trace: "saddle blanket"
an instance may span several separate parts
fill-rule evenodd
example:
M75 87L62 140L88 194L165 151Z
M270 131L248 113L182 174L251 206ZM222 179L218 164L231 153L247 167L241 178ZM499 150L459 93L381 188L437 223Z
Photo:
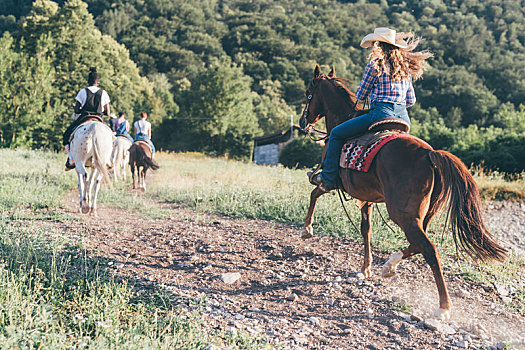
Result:
M366 134L354 139L348 140L343 146L340 158L340 167L365 172L367 173L375 157L379 151L384 145L393 140L398 138L413 139L417 137L405 133L399 132L395 133L389 132L382 132L374 134Z

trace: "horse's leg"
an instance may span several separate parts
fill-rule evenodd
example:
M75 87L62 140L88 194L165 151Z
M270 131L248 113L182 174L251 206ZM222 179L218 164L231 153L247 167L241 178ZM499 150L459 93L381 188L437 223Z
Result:
M408 219L400 224L410 244L409 248L411 252L421 252L429 266L431 267L437 287L439 296L439 308L435 311L435 315L441 319L449 319L450 317L451 302L443 276L439 257L436 248L428 238L423 229L420 219Z
M143 168L143 190L146 191L146 183L145 179L146 179L147 168L145 165Z
M123 160L121 164L123 178L124 182L127 181L126 166L129 162L129 151L125 151Z
M113 172L114 178L114 182L117 183L118 183L119 172L120 170L120 166L118 158L115 158Z
M134 162L131 162L130 165L132 177L133 189L137 188L135 186L135 166Z
M97 174L95 178L94 191L91 209L91 214L95 216L96 217L98 216L97 209L97 201L98 193L100 188L103 175L97 171Z
M79 201L79 206L78 213L83 212L83 206L86 194L85 192L87 188L87 172L84 166L84 165L79 162L76 165L75 169L77 173L78 179Z
M138 180L138 188L141 189L142 189L142 168L139 166L137 166Z
M137 165L138 181L138 188L141 189L143 188L142 183L142 167L138 166Z
M305 220L305 224L302 236L303 239L307 239L313 237L313 229L312 225L313 221L313 216L315 211L315 207L318 200L320 196L327 192L325 192L319 189L319 187L317 187L311 192L310 201L308 212Z
M90 212L92 208L93 202L92 198L93 188L95 181L96 176L98 176L98 170L94 167L93 167L88 181L87 196L87 204L88 202L87 212Z
M421 252L411 245L409 247L399 252L392 253L389 259L383 266L382 273L382 277L390 277L395 275L398 264L403 260L409 257ZM436 187L441 185L437 181L435 186L430 199L429 208L424 218L422 227L426 234L428 226L432 219L437 213L438 210L437 205L437 197L440 189Z
M371 231L371 221L372 203L366 202L361 209L362 220L361 221L361 233L363 238L364 250L364 257L363 264L361 270L365 278L371 277L371 264L373 259L372 257L370 245Z

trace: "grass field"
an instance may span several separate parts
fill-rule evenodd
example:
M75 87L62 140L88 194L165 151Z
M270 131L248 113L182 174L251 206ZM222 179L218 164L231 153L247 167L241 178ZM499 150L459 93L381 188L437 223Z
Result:
M2 165L0 169L0 335L0 348L172 348L203 349L209 344L228 345L232 348L261 348L261 340L219 332L208 335L197 314L180 313L180 306L170 300L162 289L155 289L146 296L137 294L134 286L106 272L104 261L91 258L82 245L81 237L61 234L50 229L46 222L74 220L74 217L56 209L61 208L68 193L77 186L75 173L63 173L63 154L18 150L0 150ZM302 226L311 187L307 182L304 171L273 167L256 166L252 164L209 158L196 154L161 154L157 157L162 168L152 177L147 196L156 201L181 204L197 211L211 212L236 217L255 218ZM468 262L456 266L453 245L447 242L444 263L448 269L487 284L497 279L503 282L523 277L524 263L514 257L499 265L479 267ZM315 233L361 239L348 222L336 196L325 195L320 201L316 215ZM378 215L374 215L373 248L387 253L407 245L402 232L394 225L395 233L389 230ZM110 206L138 208L139 203L123 184L110 189L106 185L102 190L101 201ZM523 181L508 181L500 174L485 175L479 182L484 190L498 187L510 188L517 193L524 190ZM152 218L167 215L166 210L154 206L144 213ZM440 219L431 228L434 243L439 242L441 230ZM357 207L351 202L346 204L357 223L359 217ZM521 291L523 298L515 307L523 309L525 302L525 292ZM387 217L384 205L376 207Z
M63 155L42 152L18 150L0 150L2 165L0 169L0 300L0 348L30 348L59 349L63 348L160 349L202 349L212 344L234 348L261 348L261 340L248 338L239 333L235 335L220 331L209 333L203 325L198 312L191 314L180 311L180 305L173 303L164 290L155 288L145 295L139 295L134 288L125 281L106 272L104 260L90 258L82 246L81 238L70 235L65 236L53 231L45 222L74 220L73 217L55 210L61 207L68 192L76 186L76 176L72 173L63 173ZM125 193L123 185L112 190L104 189L106 203L116 202L117 195ZM133 200L129 195L125 198L128 204L132 204Z

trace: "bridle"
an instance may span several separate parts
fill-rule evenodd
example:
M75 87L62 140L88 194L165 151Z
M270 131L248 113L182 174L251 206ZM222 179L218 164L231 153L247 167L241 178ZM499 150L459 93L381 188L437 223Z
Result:
M308 121L309 111L309 107L310 103L313 98L313 95L319 83L315 83L310 94L307 96L307 100L303 113L302 117L305 121L307 123L303 129L307 134L310 138L312 140L316 142L328 139L329 135L326 131L320 130L315 128L314 125L309 122ZM314 132L319 134L323 134L325 136L317 138L316 138L312 135ZM323 76L322 75L319 79L319 80L323 78Z

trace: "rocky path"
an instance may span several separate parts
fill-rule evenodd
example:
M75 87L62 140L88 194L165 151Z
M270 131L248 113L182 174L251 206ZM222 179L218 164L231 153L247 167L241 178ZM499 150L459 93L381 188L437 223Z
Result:
M266 336L269 343L289 349L416 349L503 348L505 340L513 348L525 348L525 316L503 306L502 301L512 302L512 290L502 292L466 281L444 269L453 305L452 321L443 323L429 317L437 305L437 293L430 269L417 257L402 263L395 277L388 279L376 278L364 281L358 273L362 259L360 244L343 239L319 236L303 242L299 229L266 221L236 219L194 212L172 205L169 218L148 219L135 212L101 207L99 219L82 216L75 222L54 223L60 231L81 233L87 249L106 258L115 274L139 281L139 287L147 291L147 286L153 284L168 289L176 299L205 301L201 310L208 326ZM509 215L510 222L522 208L519 204L506 210L492 202L487 209L489 225L501 227L503 215ZM377 276L387 256L374 252L374 272ZM509 246L520 248L525 244L525 233L516 241L513 235L519 232L506 230L513 241ZM525 229L524 215L520 217L515 226ZM75 202L68 201L67 210L74 213ZM162 206L155 202L147 205Z

